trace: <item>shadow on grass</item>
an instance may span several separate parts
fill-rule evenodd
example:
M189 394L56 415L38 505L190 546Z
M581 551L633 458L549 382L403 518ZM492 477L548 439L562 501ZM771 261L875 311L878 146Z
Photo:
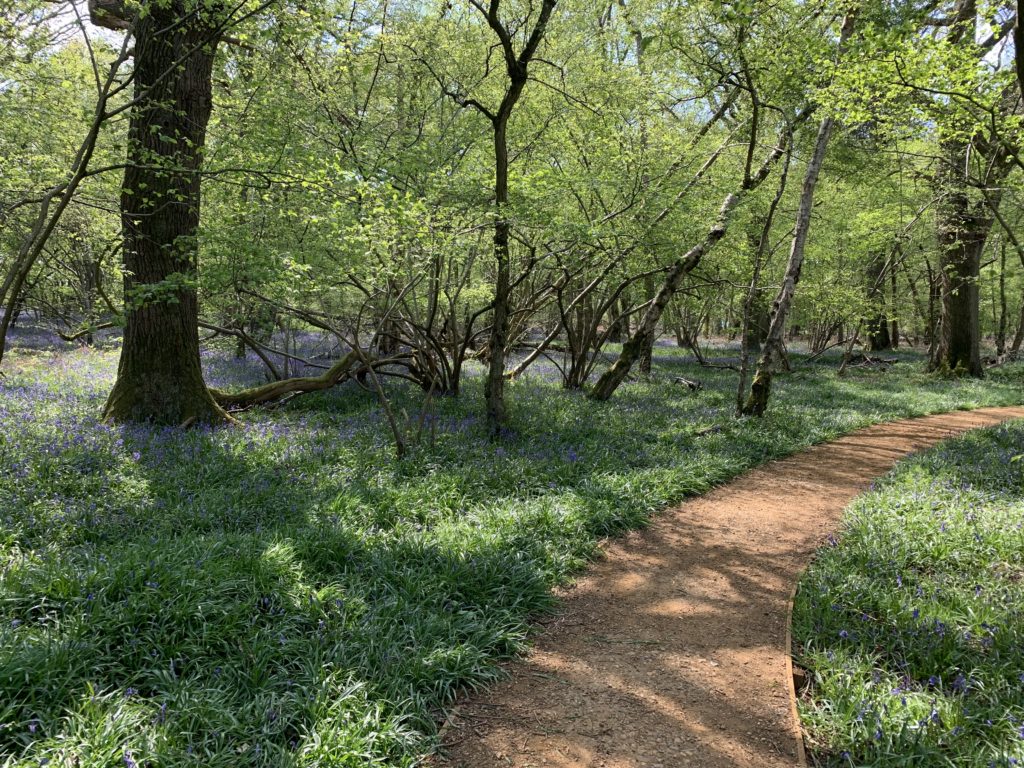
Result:
M124 763L228 765L411 765L420 748L419 733L432 730L431 714L451 700L459 683L479 684L494 677L496 660L514 653L526 637L528 618L550 605L550 569L540 540L528 529L496 520L471 534L454 525L427 532L405 525L383 530L360 519L316 519L301 485L277 487L274 501L290 510L275 526L241 528L233 514L182 521L157 519L187 512L187 503L165 511L139 510L137 520L94 521L91 531L58 550L8 562L3 573L3 624L0 630L0 753L32 760L78 758L82 765ZM200 449L197 459L251 485L266 471L254 472L237 451L219 451L216 432L187 440ZM160 485L163 465L148 469L141 459L141 474ZM267 509L253 509L254 520L267 521Z
M7 422L24 472L1 489L8 501L0 547L0 754L59 764L73 753L83 766L125 763L172 765L413 765L424 751L433 716L464 685L482 685L496 675L496 662L522 647L530 619L551 606L550 588L582 566L600 537L641 525L654 510L708 488L756 464L886 415L920 410L920 391L892 404L890 385L791 378L780 383L778 407L766 421L732 421L730 372L713 372L706 391L694 395L657 377L628 387L611 404L597 405L538 381L518 382L510 391L518 433L498 446L487 441L477 410L480 381L468 381L464 399L437 402L438 443L396 463L372 396L351 387L305 399L275 414L248 417L244 428L182 433L150 429L111 429L55 405L60 382L34 395ZM413 412L421 395L399 387L396 404ZM936 408L957 396L934 384ZM699 437L695 432L717 424L722 430Z

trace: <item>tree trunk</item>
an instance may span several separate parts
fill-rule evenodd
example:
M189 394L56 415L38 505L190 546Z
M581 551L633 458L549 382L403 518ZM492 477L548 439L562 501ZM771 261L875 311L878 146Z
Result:
M762 270L768 257L771 232L775 218L788 184L792 153L787 151L776 192L759 227L748 231L748 238L753 250L753 268L743 308L739 373L736 391L736 417L742 416L751 359L755 355L759 355L770 326L770 316L760 288Z
M1014 30L1013 34L1015 46L1015 68L1020 92L1024 95L1024 26L1022 26L1021 16L1024 11L1024 0L1017 0L1016 5L1016 9Z
M1010 354L1017 356L1020 352L1021 348L1024 343L1024 300L1022 300L1017 328L1010 350Z
M674 263L666 273L665 281L639 322L635 331L624 345L622 351L616 361L600 378L589 395L592 400L605 401L609 399L626 378L644 350L653 340L662 314L687 274L697 267L702 259L726 234L732 214L745 195L757 188L762 183L785 152L791 138L787 127L781 134L756 173L745 179L739 192L728 195L722 203L716 221L700 243L692 248ZM797 121L805 119L806 111Z
M926 260L928 287L929 294L928 298L927 341L929 349L928 355L929 360L933 360L937 354L938 340L941 333L941 320L938 308L941 303L941 281L934 271L930 263Z
M509 84L497 111L492 113L477 102L472 103L492 121L495 159L495 194L494 253L496 264L494 296L492 306L492 323L488 346L489 364L485 388L485 405L488 428L492 438L499 436L507 421L507 412L504 395L506 348L508 344L511 294L510 255L511 224L505 212L509 199L509 156L507 138L508 123L513 110L520 99L528 81L528 67L542 39L556 0L543 0L538 18L520 54L516 56L513 47L514 34L498 19L499 0L491 0L486 11L478 5L489 25L498 38L504 57Z
M650 375L652 368L653 348L657 338L657 333L655 332L645 339L645 343L641 351L639 366L641 373ZM644 281L645 299L649 301L653 300L656 295L654 280L653 276L647 276Z
M874 352L885 351L892 348L892 341L889 321L884 311L884 300L887 268L886 259L881 255L876 255L870 260L866 273L867 292L868 298L876 306L876 312L867 322L868 350Z
M1000 244L998 288L998 312L997 325L995 337L996 353L999 358L1005 354L1006 347L1008 320L1008 311L1006 289L1006 243L1004 239Z
M977 206L969 199L965 181L963 187L947 189L946 202L939 211L938 238L942 258L939 274L941 295L940 314L940 331L931 365L931 369L958 372L981 378L984 374L980 351L980 302L978 284L982 254L992 220L981 216ZM961 150L950 150L947 163L953 164ZM967 163L967 149L963 146L961 161Z
M776 361L784 356L784 339L786 322L800 277L804 260L805 249L811 223L816 185L824 162L834 123L830 117L823 120L820 125L813 154L808 164L801 194L796 224L786 271L780 290L773 306L769 330L753 381L750 395L743 409L745 415L763 416L769 402L772 380L772 371ZM839 45L841 51L853 28L854 16L851 12L844 20Z
M136 96L145 95L132 111L129 132L128 166L123 179L121 201L124 247L126 324L117 380L106 404L105 417L119 421L147 421L166 424L211 423L228 418L205 386L199 356L196 275L197 234L200 212L200 170L206 128L212 107L212 68L217 36L203 14L187 12L181 0L166 4L152 4L137 26L135 46Z
M890 339L891 349L898 349L900 342L900 326L897 309L899 305L898 299L897 274L897 263L895 260L889 271L890 275L891 291L890 316Z
M607 340L611 343L621 343L624 335L628 334L628 319L622 316L624 309L621 299L618 299L611 304L608 319L611 325L610 326Z
M978 286L981 258L993 220L986 212L985 205L997 210L999 198L978 202L973 199L973 193L981 181L986 187L996 187L1007 171L1002 145L988 146L971 136L964 125L954 124L947 127L947 134L940 143L942 157L936 176L937 196L942 202L937 211L937 237L941 258L941 333L930 365L930 369L961 373L980 378L984 375L980 351L980 303ZM976 0L959 0L947 37L951 45L974 46L977 17ZM972 159L976 165L979 158L983 160L984 178L975 180L971 175Z

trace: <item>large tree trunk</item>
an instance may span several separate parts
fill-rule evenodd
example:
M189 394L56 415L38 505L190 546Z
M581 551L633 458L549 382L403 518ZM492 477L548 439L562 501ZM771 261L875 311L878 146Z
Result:
M987 188L996 188L1008 171L1005 159L1005 148L997 143L987 143L978 135L968 135L969 126L954 122L946 127L946 135L940 143L942 158L936 175L937 197L942 201L937 210L937 236L941 257L941 332L930 365L930 369L962 373L979 378L984 375L980 351L980 302L978 286L981 258L994 219L985 208L999 209L998 194L981 203L974 199L974 192L981 183ZM977 15L976 0L959 0L948 36L951 45L974 47ZM972 178L971 166L982 169L981 178Z
M945 204L939 209L938 238L942 261L939 273L941 286L940 333L931 365L932 369L963 373L979 378L984 375L980 351L980 296L978 287L981 259L992 220L982 214L980 207L969 199L965 178L959 188L954 180L945 191ZM963 148L950 150L947 145L947 163L954 168L946 177L959 173L959 162L967 163L967 148L960 142L955 142Z
M223 421L227 418L204 384L199 354L196 279L197 234L200 212L200 169L206 129L212 106L212 69L217 36L204 14L188 11L181 0L165 4L150 4L136 31L135 56L137 104L131 113L127 170L123 178L121 201L124 247L126 324L117 380L107 402L105 414L108 419L176 424Z

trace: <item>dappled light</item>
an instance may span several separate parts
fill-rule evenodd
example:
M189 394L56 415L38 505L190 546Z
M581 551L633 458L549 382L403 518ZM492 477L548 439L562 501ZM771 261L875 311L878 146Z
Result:
M1008 663L992 674L990 653L1021 654L1002 627L1017 626L988 596L1017 594L1024 542L988 530L982 518L1017 524L1001 489L1018 482L1017 428L938 450L912 470L937 480L879 502L905 529L854 506L845 548L834 546L844 504L909 453L1021 413L1024 375L1024 0L115 0L0 1L0 767L17 768L806 768L804 757L825 767L1024 768L1024 718ZM800 572L817 557L801 595L799 669L790 673L787 614ZM932 603L907 619L896 579L935 586ZM986 478L951 474L970 443ZM801 688L804 728L797 726L793 680ZM815 600L838 589L834 616ZM879 685L900 693L876 706Z

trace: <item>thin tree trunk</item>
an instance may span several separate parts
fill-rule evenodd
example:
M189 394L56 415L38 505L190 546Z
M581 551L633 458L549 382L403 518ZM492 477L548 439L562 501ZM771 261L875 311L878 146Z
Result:
M898 306L898 285L897 266L898 262L894 260L889 270L891 292L890 297L890 343L893 350L898 349L900 344L900 325L897 308Z
M995 334L996 353L999 358L1005 354L1006 345L1008 320L1008 313L1006 289L1006 243L1004 239L1000 244L998 288L998 313L996 335Z
M823 120L820 125L813 154L806 171L787 269L778 295L774 303L769 331L758 365L751 388L751 392L743 410L746 415L762 416L766 411L770 397L773 369L776 359L782 359L785 353L784 342L786 321L801 274L813 210L815 189L825 158L835 121L830 117ZM840 55L853 30L855 15L851 13L844 18L839 44Z
M876 311L867 323L868 330L867 334L869 351L877 352L892 349L892 341L889 321L884 310L885 298L884 287L886 283L887 260L880 254L876 254L869 262L866 275L867 291L868 299L874 304Z
M639 366L641 373L650 375L652 367L653 348L656 341L657 333L655 332L645 339L645 343L641 351ZM656 294L655 286L653 276L648 276L644 282L645 297L647 301L651 301L655 298Z
M751 280L743 307L740 367L736 393L736 417L741 416L746 392L751 356L759 353L770 326L770 316L765 312L760 295L760 282L761 274L768 252L771 231L777 211L786 190L792 154L787 151L775 196L772 201L756 239L753 269Z
M1016 7L1015 21L1013 34L1015 47L1015 69L1017 76L1020 92L1024 95L1024 22L1022 22L1022 14L1024 14L1024 0L1017 0Z
M750 395L743 409L744 414L762 416L767 408L770 396L773 370L776 360L783 358L786 321L801 274L813 210L815 190L825 158L835 121L829 116L820 125L813 154L808 164L801 194L796 224L786 271L779 293L774 303L769 330L753 381ZM855 16L851 14L844 19L839 45L841 51L852 32Z
M485 405L488 428L492 437L498 437L508 420L504 394L506 349L508 344L511 293L510 256L511 223L505 212L509 199L509 157L507 137L508 123L514 108L520 99L528 80L528 67L538 48L555 5L555 0L543 0L538 18L521 53L517 57L513 48L514 33L498 18L499 0L491 0L485 15L489 26L498 38L504 56L509 84L497 111L492 113L476 101L471 104L491 120L493 131L495 162L495 194L494 253L496 265L494 296L492 304L492 322L488 348L488 370L485 386Z
M1019 354L1024 343L1024 299L1022 299L1019 318L1016 332L1010 350L1011 355L1016 356Z
M751 393L744 406L744 414L762 416L766 410L770 398L773 370L776 360L782 357L786 322L803 266L806 244L810 228L815 189L826 154L834 123L833 118L825 118L820 126L813 155L807 167L789 260L781 288L773 306L768 335L761 355L751 388ZM844 24L844 37L848 34L845 28L853 22L849 17Z
M701 242L693 247L672 265L668 271L664 282L614 364L600 377L589 396L592 400L607 401L625 380L631 369L654 336L663 312L681 285L685 276L698 266L704 256L725 236L733 213L745 195L758 187L767 177L771 170L786 151L791 139L791 132L794 126L787 126L782 130L776 145L769 153L756 173L744 180L740 190L727 196L722 203L716 220ZM811 113L806 112L797 118L801 122Z

